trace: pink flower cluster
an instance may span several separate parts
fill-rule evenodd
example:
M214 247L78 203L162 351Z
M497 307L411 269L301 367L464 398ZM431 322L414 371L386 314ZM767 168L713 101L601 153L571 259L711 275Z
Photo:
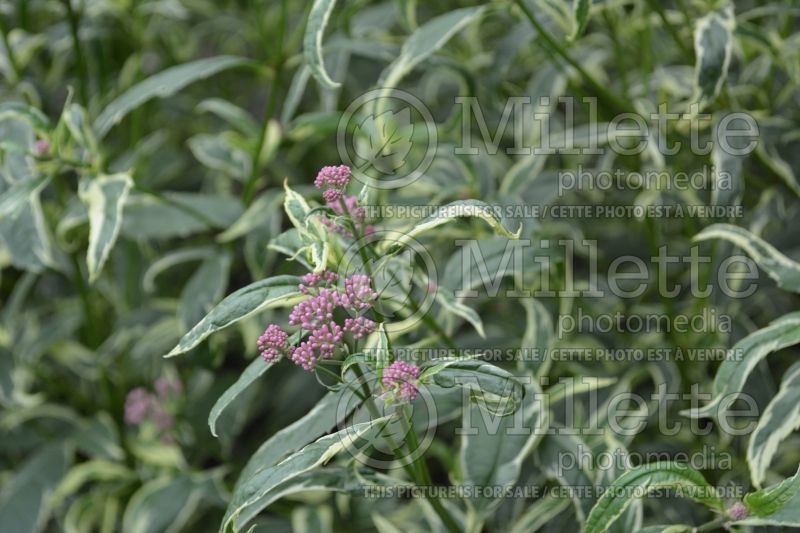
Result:
M269 325L258 341L258 346L265 360L274 361L283 354L287 355L294 363L309 371L313 370L317 360L331 358L336 354L336 349L343 342L345 333L349 333L356 339L361 338L375 330L377 324L361 314L371 308L378 295L371 286L371 279L365 275L354 275L345 279L340 287L333 286L339 279L335 273L326 271L305 275L299 287L300 292L311 297L295 305L289 316L289 324L310 332L308 338L295 346L287 346L288 334L275 324ZM336 323L334 313L340 309L353 316L345 319L343 324Z
M288 334L275 324L268 326L262 335L258 339L257 344L262 357L265 361L269 362L277 360L280 356L282 351L286 349L286 343L288 339Z
M338 198L336 201L328 201L326 205L338 216L348 216L352 221L357 231L364 235L369 235L375 232L373 225L365 224L366 212L364 208L358 206L358 200L356 196L343 197L344 209ZM327 218L322 218L322 222L332 231L348 237L354 237L351 231L347 228Z
M403 361L395 361L383 370L382 384L387 391L391 391L395 393L395 397L401 401L413 401L416 397L418 393L418 379L420 375L421 369L414 364Z
M348 185L351 174L351 169L345 165L340 165L336 166L325 166L319 172L314 183L318 189L324 189L323 194L324 199L329 203L335 203L342 197L344 188Z
M728 516L735 521L744 520L748 515L748 511L744 504L740 502L735 502L728 510Z
M155 383L156 395L151 393L141 386L133 389L127 394L125 405L125 422L132 425L139 424L147 420L151 420L159 430L164 431L171 429L174 424L174 420L164 407L165 402L176 399L182 391L181 382L168 377L161 377Z

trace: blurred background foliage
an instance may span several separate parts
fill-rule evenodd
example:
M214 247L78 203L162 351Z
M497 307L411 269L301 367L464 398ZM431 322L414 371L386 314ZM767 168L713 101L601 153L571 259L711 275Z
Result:
M289 225L281 210L284 180L311 197L313 177L322 165L339 163L335 138L338 119L350 101L373 87L408 37L429 19L476 2L352 1L336 6L325 36L324 65L341 88L324 88L308 73L301 46L311 2L223 0L6 0L1 2L0 199L0 366L0 531L212 531L218 527L234 480L247 459L268 436L306 413L322 394L313 377L288 366L276 367L224 414L215 440L206 426L210 407L256 354L255 342L270 313L243 321L177 360L161 357L226 294L266 276L305 270L267 245ZM495 2L401 81L400 87L418 96L432 111L440 134L437 155L426 176L406 188L380 194L380 203L435 205L470 197L500 204L711 204L710 194L655 191L580 191L557 199L557 171L585 165L600 169L693 171L713 161L685 150L668 157L562 154L528 159L503 152L513 141L508 130L496 154L457 155L463 117L454 96L477 96L490 126L498 124L509 96L551 97L551 135L564 136L565 110L555 98L595 94L584 72L606 89L598 111L601 122L624 110L648 114L662 103L682 112L695 93L695 21L724 6L698 0L664 2L613 0L593 2L586 31L576 35L571 1L528 0L528 9L582 71L545 41L514 2ZM796 2L736 1L731 61L722 90L705 104L715 121L729 111L746 111L757 119L761 132L759 150L733 165L742 192L724 201L744 206L745 217L733 222L760 235L791 257L800 257L798 183L800 104L800 37ZM554 346L726 348L750 332L797 307L797 296L781 291L763 274L756 294L743 301L722 298L697 299L686 293L666 303L651 290L638 299L543 300L545 314L553 318L579 307L586 313L701 313L711 307L734 318L732 334L679 335L658 333L557 336ZM527 219L506 222L523 224L525 238L592 238L600 242L600 272L622 253L649 258L664 244L676 255L687 255L691 239L709 220ZM416 523L412 504L402 501L365 504L355 496L348 501L312 498L303 505L279 501L264 519L268 531L289 530L292 523L356 531L373 528L370 513L378 508ZM715 363L655 363L632 368L611 362L572 361L549 368L549 377L590 376L616 378L615 390L651 391L663 382L676 391L711 382ZM516 348L525 343L530 320L542 312L516 300L483 295L467 302L482 315L487 335L483 340L462 320L439 314L460 347ZM739 458L731 470L707 473L717 484L748 482L742 441L714 431L702 440L686 431L667 438L653 431L624 443L632 450L696 451L708 443ZM477 222L462 222L425 237L443 277L457 287L458 253L453 240L477 237L490 253L505 244ZM118 238L90 245L91 197L108 185L123 197ZM152 96L116 116L122 94L171 67L221 55L243 59L157 81ZM793 356L785 354L752 375L762 406L770 399ZM136 388L169 419L126 423L126 397ZM770 479L793 473L800 456L794 435L777 458ZM645 506L662 521L686 522L695 511L679 500L667 507ZM445 466L455 442L445 428L432 452ZM508 502L494 515L494 530L503 531L521 503ZM531 461L519 482L547 483L548 469ZM549 528L575 527L576 516L566 510ZM566 272L558 251L553 251L555 289ZM509 271L503 286L531 282ZM429 336L423 329L408 334L408 345ZM581 280L588 260L580 256L574 271ZM669 274L672 281L686 280L687 269ZM24 201L13 204L9 191L22 191ZM667 138L687 139L678 125ZM715 258L733 252L720 242ZM402 229L405 221L374 221ZM578 109L577 124L586 124L585 109ZM92 181L103 175L124 177L107 182Z

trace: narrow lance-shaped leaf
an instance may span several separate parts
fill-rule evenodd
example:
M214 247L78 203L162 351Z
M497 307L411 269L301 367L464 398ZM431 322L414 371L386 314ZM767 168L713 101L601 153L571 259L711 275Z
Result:
M15 182L5 191L0 196L0 219L7 217L13 217L24 207L32 195L38 192L48 183L52 176L43 174L34 178L26 179Z
M213 333L231 325L251 315L268 308L295 303L295 298L301 296L298 287L301 281L299 277L284 275L261 280L236 291L225 298L185 335L166 357L170 357L182 354L192 349Z
M591 4L591 0L573 0L574 31L571 36L573 40L582 35L588 23Z
M440 208L438 212L428 217L400 236L393 236L385 245L391 249L389 253L398 251L406 244L421 234L455 219L463 217L476 217L484 221L498 234L514 240L518 239L522 229L521 225L516 232L512 232L503 225L494 208L487 203L477 200L463 200L452 202Z
M435 293L435 298L446 311L456 315L468 321L475 329L478 334L485 339L485 333L480 315L473 309L457 299L452 291L444 287L437 287Z
M767 470L777 450L779 444L794 431L800 428L800 362L790 368L784 375L779 392L768 405L761 416L757 426L750 438L747 453L747 460L750 468L751 478L754 485L759 487L765 478Z
M732 54L733 38L733 31L735 27L735 22L732 6L726 6L722 11L709 13L697 22L694 35L694 43L696 60L695 71L695 100L703 104L710 102L718 95L726 78Z
M712 224L696 235L692 240L700 241L718 238L728 241L742 249L783 289L800 293L800 264L787 257L770 244L759 237L740 227L728 224Z
M551 361L549 357L549 351L553 341L554 333L552 320L546 308L537 300L530 297L520 300L526 312L526 326L521 343L518 361L518 368L522 369L527 368L531 370L538 376L545 375L550 367Z
M744 504L749 514L758 517L767 517L776 513L789 506L790 502L797 496L800 495L800 467L792 478L786 479L774 486L759 490L744 496ZM795 505L791 510L797 517L797 522L800 522L800 513Z
M243 485L258 472L266 468L272 467L285 457L317 439L339 425L358 405L356 402L346 402L346 396L353 394L351 390L345 387L337 391L328 392L309 412L291 424L278 431L263 443L250 458L240 474L234 494L239 491L239 487Z
M512 487L518 480L523 462L546 432L548 415L541 391L536 383L526 385L527 390L522 404L513 416L502 417L483 412L478 406L467 406L464 410L464 418L462 426L466 429L461 441L460 463L464 478L464 485L478 487ZM481 496L469 500L471 504L484 518L488 518L501 502L501 498Z
M655 489L664 488L680 489L681 493L717 511L722 511L724 504L701 474L688 466L672 462L657 462L636 467L626 472L616 479L609 489L599 499L589 514L584 533L602 533L607 530L615 519L623 513L636 497L640 497Z
M335 0L315 0L311 8L306 26L304 38L304 58L312 74L320 84L327 88L333 89L338 87L342 84L336 82L331 79L325 68L324 63L322 47L322 41L325 29L336 2Z
M555 480L563 487L594 487L594 474L591 470L591 466L580 460L581 453L589 447L578 435L560 434L556 431L546 437L536 450L538 462L548 477ZM574 508L575 518L583 526L595 500L595 496L589 491L578 491L570 490L568 494ZM575 460L570 462L571 466L567 467L563 462L564 457L570 457Z
M50 122L47 116L37 108L20 102L4 102L0 104L0 121L10 119L22 120L26 122L38 132L48 132L51 128Z
M309 492L348 492L363 495L365 486L377 486L408 485L407 482L381 474L369 469L358 470L339 466L313 469L290 479L262 495L260 499L248 506L239 516L234 531L243 531L250 521L256 517L261 511L279 499L298 493ZM247 529L248 533L253 529Z
M96 281L115 243L122 225L122 210L133 182L129 174L121 173L112 175L104 175L82 181L79 192L80 198L87 208L90 226L89 245L87 253L87 264L90 282Z
M400 80L416 66L440 49L450 38L483 13L485 7L470 7L455 10L431 19L419 27L403 44L400 54L383 72L377 85L385 90L396 87Z
M103 138L113 126L119 122L129 113L147 101L155 97L164 98L172 95L193 82L213 75L223 70L242 65L249 61L245 58L230 56L217 56L219 57L206 58L169 68L158 73L133 86L109 104L105 108L95 121L93 126L98 139Z
M210 412L208 422L210 430L213 436L217 437L216 424L223 411L247 388L264 374L275 362L266 362L260 357L256 357L246 368L242 374L233 385L226 390L215 403Z
M242 513L248 512L250 517L255 516L247 509L258 504L257 512L263 509L263 497L284 483L326 463L341 452L356 446L359 441L365 446L386 424L388 417L384 417L351 426L332 434L321 438L288 457L276 465L259 471L242 485L236 495L232 498L223 520L222 530L227 531L229 527L238 530L237 521ZM248 519L243 517L242 521L243 525Z
M223 411L247 388L265 373L276 361L266 361L260 357L256 357L246 368L236 382L227 389L220 397L211 409L208 422L211 433L217 438L216 424ZM297 331L287 341L289 345L296 344L300 337L301 332Z
M681 413L694 418L714 416L719 409L728 407L720 404L723 399L732 400L735 394L741 391L749 375L759 362L769 354L792 345L800 343L800 312L793 312L786 315L774 321L767 327L753 333L736 343L718 369L713 384L713 397L710 403L697 410L685 410Z

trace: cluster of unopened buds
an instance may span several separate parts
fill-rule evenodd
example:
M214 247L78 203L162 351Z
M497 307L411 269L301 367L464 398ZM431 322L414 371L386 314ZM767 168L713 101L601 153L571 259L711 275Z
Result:
M335 357L338 348L344 344L344 337L347 333L354 339L359 339L376 330L376 323L363 315L371 309L378 295L371 286L371 280L368 275L358 274L348 277L338 287L339 276L332 272L326 272L305 274L298 289L309 298L298 303L292 310L289 317L289 325L299 326L302 333L309 332L308 337L295 346L289 343L289 334L276 324L270 324L259 338L257 344L262 357L268 362L274 362L284 355L296 364L309 371L313 370L317 360ZM336 312L347 317L337 322Z
M394 398L400 401L413 401L417 396L419 389L419 378L421 369L413 363L402 361L395 361L383 370L382 384L387 393L394 395Z
M127 395L125 405L125 420L127 424L136 425L151 420L159 431L166 431L172 428L174 424L174 418L167 411L165 405L176 400L182 391L182 386L179 380L167 377L161 377L154 383L155 395L143 387L133 388Z
M326 202L326 206L332 210L334 214L340 217L349 217L357 233L367 235L374 233L374 226L365 223L366 213L364 208L358 206L358 200L356 196L345 196L344 190L348 184L351 174L351 169L345 165L325 166L319 172L315 180L315 186L323 191L323 197ZM350 229L328 218L322 218L322 223L332 231L348 237L355 237Z

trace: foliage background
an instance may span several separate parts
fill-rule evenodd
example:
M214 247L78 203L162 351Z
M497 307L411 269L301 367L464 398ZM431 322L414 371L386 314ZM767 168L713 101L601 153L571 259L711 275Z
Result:
M220 420L216 439L208 431L207 418L213 404L256 355L255 339L280 310L245 319L177 359L161 358L225 295L265 277L306 271L267 245L290 225L282 210L284 177L295 190L315 198L311 183L320 166L339 163L334 133L342 110L357 96L376 86L382 72L401 52L403 44L425 21L476 2L354 1L336 6L325 35L324 63L341 88L325 88L307 73L302 43L311 3L242 1L24 0L1 2L2 70L0 217L0 429L0 531L148 531L217 529L240 469L263 441L307 412L325 392L312 376L287 365L277 366L243 394ZM665 102L679 109L696 96L694 32L701 18L725 8L712 2L601 1L592 3L585 31L575 32L582 18L567 1L545 0L526 2L558 47L542 38L516 3L495 2L404 77L399 86L419 96L435 114L441 143L431 170L414 185L379 196L380 203L435 205L470 197L500 204L709 204L717 200L702 190L697 197L646 190L579 193L556 199L557 171L587 163L602 168L692 170L719 159L682 152L661 162L631 155L614 160L564 154L530 160L503 154L454 155L462 118L451 103L456 95L478 96L490 124L499 121L506 98L597 94L587 75L602 87L600 115L604 121L623 108L645 113ZM740 109L756 117L761 130L759 149L742 161L720 161L733 169L742 193L721 201L744 206L745 217L731 222L759 235L790 257L800 258L798 194L800 46L797 3L737 1L730 47L732 56L721 90L707 99L706 110L716 117ZM482 340L465 320L437 306L435 312L459 347L515 348L532 342L529 323L543 311L550 321L580 305L585 312L696 314L708 306L735 318L731 335L613 334L572 338L553 332L555 346L725 348L797 307L797 296L762 273L757 293L744 301L680 297L664 303L652 291L633 301L545 299L535 309L514 299L479 297L466 302L481 315L487 335ZM522 219L524 237L587 238L600 242L600 270L621 253L652 256L661 244L681 254L710 220L588 220ZM275 503L260 519L270 532L302 527L357 531L381 526L370 516L377 510L403 530L428 528L412 501L365 502L356 495L311 497ZM615 390L653 391L660 382L685 393L693 383L710 390L716 367L713 362L622 367L618 364L578 361L549 368L549 377L588 376L616 378ZM745 438L726 436L715 429L703 439L686 432L667 437L651 431L621 444L633 451L696 451L709 444L736 457L732 469L703 472L714 484L750 486ZM125 396L137 386L152 391L159 376L179 381L184 392L167 405L176 421L167 438L154 427L135 427L124 423ZM102 121L121 94L171 67L222 55L245 59L202 77L194 71L160 81L161 97L139 102L106 129ZM124 196L118 238L92 240L87 208L100 183ZM497 239L477 220L448 225L424 238L443 273L459 238ZM757 366L747 388L766 407L796 353L785 352ZM701 523L712 515L688 501L670 499L668 504L644 503L645 523ZM460 479L452 457L460 445L447 424L438 433L431 461L438 484ZM783 443L767 475L770 484L793 474L800 459L795 434ZM557 484L547 470L546 442L524 465L519 483ZM506 502L487 520L486 530L506 531L521 514L523 503ZM546 528L577 527L580 505L561 510ZM425 340L432 333L423 327L402 339L406 345ZM722 241L705 249L721 259L733 249ZM555 127L564 120L563 108L551 107ZM127 175L116 182L97 182L98 175ZM405 222L375 221L388 227L406 228ZM567 63L558 49L565 50L581 69ZM563 276L563 263L552 272L556 284ZM574 267L579 276L586 264L583 257Z

